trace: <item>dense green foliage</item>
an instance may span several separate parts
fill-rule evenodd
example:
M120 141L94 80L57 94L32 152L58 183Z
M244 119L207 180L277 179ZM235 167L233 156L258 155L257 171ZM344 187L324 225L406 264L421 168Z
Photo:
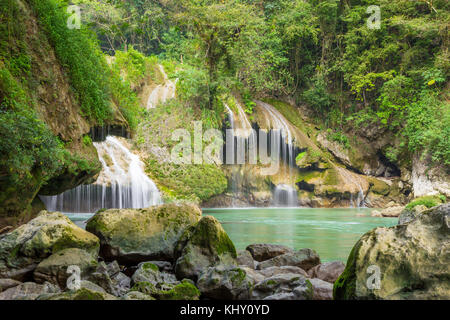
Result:
M185 90L181 90L181 97L190 104L219 113L221 108L217 98L230 91L248 92L253 95L292 96L301 104L307 104L316 114L317 122L333 129L329 136L334 140L349 145L344 133L357 134L374 125L394 136L391 145L383 149L387 157L396 162L400 154L417 152L430 155L435 163L449 164L449 106L446 90L450 73L448 24L450 4L445 0L426 1L354 0L349 1L329 0L273 0L175 1L98 1L80 0L91 14L91 22L100 37L103 49L111 51L131 45L147 54L155 54L185 63L179 77L185 79ZM379 29L368 29L367 21L370 16L366 9L371 5L380 5L381 21Z
M58 0L32 0L30 2L38 17L41 26L43 27L49 38L61 63L65 66L70 76L72 85L77 98L79 101L84 115L100 124L111 117L108 69L106 62L102 54L97 45L96 36L85 26L81 26L81 29L70 29L67 25L69 16L61 6L65 2Z

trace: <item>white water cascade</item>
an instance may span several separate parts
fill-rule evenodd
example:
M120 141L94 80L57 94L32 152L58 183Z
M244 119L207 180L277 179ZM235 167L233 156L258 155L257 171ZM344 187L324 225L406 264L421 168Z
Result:
M103 168L96 182L90 185L83 185L56 196L40 196L49 211L58 211L66 213L94 213L101 209L117 208L121 209L126 208L145 208L162 203L160 193L153 181L144 173L144 166L138 156L134 154L117 138L109 135L104 142L98 143L94 143L99 155L99 159L102 164Z
M298 197L297 190L293 187L289 185L283 184L277 186L276 187L273 193L273 205L277 207L297 207L298 205Z
M280 154L283 160L284 158L286 163L292 169L295 165L295 160L293 139L293 135L289 125L287 121L281 113L275 108L269 104L265 103L261 101L257 101L257 103L265 112L267 116L268 126L272 129L280 130L281 134L281 141L279 142L279 146L274 147L279 150L280 150Z
M149 96L147 102L147 109L151 109L156 108L158 104L166 102L169 99L175 98L176 90L176 84L178 79L174 82L170 80L164 70L163 66L159 65L160 72L163 76L164 80L164 84L156 86L152 91Z

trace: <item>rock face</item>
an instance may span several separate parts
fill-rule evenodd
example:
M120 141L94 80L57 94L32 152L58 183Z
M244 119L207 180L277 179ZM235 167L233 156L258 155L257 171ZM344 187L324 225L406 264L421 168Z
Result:
M90 254L83 250L76 248L71 248L69 249L65 249L55 253L48 258L42 261L37 267L34 272L34 278L35 282L40 283L49 282L56 285L63 289L66 289L67 280L71 274L67 273L67 268L70 266L79 266L82 278L95 270L97 266L97 257Z
M250 297L250 293L253 283L252 279L248 277L245 271L239 267L219 265L219 266L209 268L199 279L197 284L200 290L205 297L212 299L241 300L248 300Z
M317 278L324 281L331 283L334 283L342 273L343 272L345 268L345 264L340 261L334 261L332 262L327 262L319 265L309 270L308 274L310 278Z
M257 269L261 270L267 268L277 266L295 266L300 268L304 270L308 270L319 264L320 264L320 258L314 250L310 249L302 249L298 251L293 253L287 253L273 258L262 262L258 264Z
M181 205L169 204L140 210L128 209L121 210L116 209L101 211L88 221L86 229L99 237L101 242L101 246L100 255L108 261L116 260L120 263L130 265L151 260L167 260L172 261L174 258L174 249L177 242L187 227L191 226L199 221L201 216L201 212L199 208L191 205Z
M246 250L250 252L254 260L260 262L288 253L292 253L295 251L288 247L282 245L264 244L254 244L247 246Z
M58 287L49 283L39 284L34 283L30 282L26 282L17 286L15 286L1 293L0 294L0 300L36 300L39 296L49 294L59 293L60 291Z
M187 229L178 243L176 253L178 258L175 265L175 273L179 279L187 278L196 281L202 272L209 267L219 264L233 265L237 264L235 260L237 256L234 245L221 225L213 216L205 216L195 225Z
M354 247L349 257L345 271L334 284L334 299L450 299L450 268L450 203L425 211L411 222L390 228L377 228L365 234ZM380 282L377 284L377 271L380 271Z
M21 226L12 232L0 236L0 278L10 278L18 280L23 280L33 271L40 262L51 255L67 248L77 248L82 249L94 256L98 254L99 246L99 239L95 236L83 230L70 221L67 217L60 213L50 213L43 210L38 216L27 224Z

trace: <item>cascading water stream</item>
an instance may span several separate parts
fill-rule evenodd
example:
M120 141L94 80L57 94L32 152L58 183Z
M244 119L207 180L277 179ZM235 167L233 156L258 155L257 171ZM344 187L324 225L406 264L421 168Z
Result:
M277 207L297 207L298 205L297 190L293 187L289 185L283 184L277 186L276 187L273 193L273 205Z
M108 136L104 142L98 143L94 143L99 155L99 159L103 168L96 182L90 185L83 185L56 196L40 196L49 211L58 211L66 213L94 213L101 209L117 208L121 209L126 208L145 208L162 203L160 193L153 181L144 172L143 165L138 156L134 154L123 145L116 137Z
M149 96L147 102L147 109L151 109L155 108L158 104L166 102L169 99L175 98L176 90L176 84L178 79L174 82L170 80L164 70L163 66L159 65L160 72L163 76L164 80L164 84L156 86L152 91Z

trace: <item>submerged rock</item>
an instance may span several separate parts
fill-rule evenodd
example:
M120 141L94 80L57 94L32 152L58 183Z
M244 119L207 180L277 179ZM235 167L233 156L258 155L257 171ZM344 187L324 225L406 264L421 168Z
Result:
M248 277L246 271L240 267L219 265L219 266L209 268L199 279L197 283L198 286L203 295L208 298L222 300L248 300L250 297L250 291L254 283L251 277Z
M201 274L209 267L220 264L233 265L237 264L235 260L237 256L234 245L221 225L213 216L205 216L195 225L187 229L177 245L177 254L178 258L175 267L175 273L179 279L187 278L196 281Z
M1 293L0 294L0 300L36 300L40 296L46 294L52 294L60 292L60 289L56 286L50 283L38 284L31 282L26 282L8 289Z
M250 252L254 260L260 262L265 261L280 255L288 253L293 253L294 250L286 246L281 245L267 244L254 244L247 246L246 250Z
M55 253L40 263L36 268L34 272L34 280L39 283L49 282L56 285L63 289L66 289L67 280L71 274L67 273L68 266L78 266L80 269L82 277L95 270L97 266L97 257L83 250L76 248L71 248L69 249L65 249Z
M398 225L390 228L377 228L365 234L355 245L348 259L346 269L334 284L334 299L450 299L450 268L450 204L446 204L421 213L415 220L407 224Z
M32 273L39 263L51 255L67 248L78 248L86 251L94 256L98 254L99 246L99 239L95 236L77 226L61 213L43 211L34 219L9 233L0 236L0 278L12 278L18 280L22 280Z
M257 269L260 270L276 266L295 266L300 268L306 271L319 264L320 264L320 258L318 254L314 250L310 249L302 249L293 253L287 253L262 262L258 264Z
M191 226L199 221L201 217L201 212L199 208L191 205L182 205L169 204L145 209L113 209L104 211L100 211L92 218L88 221L86 229L100 237L101 245L100 255L108 261L116 260L120 263L131 265L150 260L167 260L172 261L174 258L174 249L177 242L187 227Z
M342 273L345 268L345 264L340 261L331 261L333 262L328 262L318 265L313 268L309 270L308 274L310 278L317 278L330 283L334 283Z

